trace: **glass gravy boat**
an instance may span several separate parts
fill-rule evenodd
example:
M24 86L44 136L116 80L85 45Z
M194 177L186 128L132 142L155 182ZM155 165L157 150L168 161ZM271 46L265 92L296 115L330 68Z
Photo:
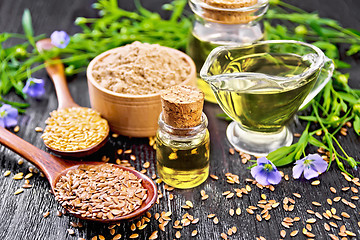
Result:
M318 94L331 78L334 68L333 61L325 56L320 49L310 44L291 40L275 40L273 41L263 41L249 46L224 46L215 48L209 55L200 72L201 78L210 84L218 102L225 113L234 120L227 128L227 138L235 148L244 152L258 156L263 156L283 146L290 146L294 137L287 126L297 111L303 107Z

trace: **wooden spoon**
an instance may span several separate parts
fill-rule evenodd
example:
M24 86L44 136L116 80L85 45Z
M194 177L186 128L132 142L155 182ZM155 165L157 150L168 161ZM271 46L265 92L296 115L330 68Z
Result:
M47 153L39 149L15 135L2 127L0 127L0 143L18 154L33 164L43 172L50 183L53 194L56 183L61 176L66 174L71 169L77 168L82 165L94 165L105 164L102 162L75 161L66 160ZM112 165L132 173L140 179L142 179L142 186L147 189L147 198L142 204L140 208L129 214L111 219L101 219L85 218L78 214L71 213L76 217L86 220L96 221L106 223L115 223L136 218L142 215L146 212L153 206L157 199L157 188L153 181L147 176L135 170L130 169L117 165Z
M75 107L81 107L75 103L70 93L68 88L64 70L64 66L61 62L53 64L45 61L46 67L47 72L54 84L58 101L58 109L61 109ZM88 148L74 151L61 151L53 148L45 143L46 147L53 152L58 155L68 157L78 157L78 158L82 157L87 156L99 150L103 146L104 146L108 139L109 133L109 129L107 133L103 139L96 144ZM51 39L48 38L40 40L36 43L37 50L41 52L44 51L49 50L55 46L51 43ZM59 58L55 58L51 60L60 60Z

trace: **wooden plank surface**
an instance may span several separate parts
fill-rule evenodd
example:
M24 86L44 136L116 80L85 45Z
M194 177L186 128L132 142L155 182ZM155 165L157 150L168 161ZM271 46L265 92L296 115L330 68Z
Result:
M280 239L279 231L286 228L280 225L283 218L297 216L302 219L287 230L287 240L291 231L299 229L299 234L292 239L303 239L306 237L301 233L305 225L305 220L314 216L307 213L307 208L321 213L335 207L339 216L343 211L351 215L350 219L330 220L340 226L345 224L346 228L356 234L360 239L360 232L358 224L360 220L358 201L350 200L350 196L359 195L350 191L342 192L341 188L347 186L355 186L344 179L337 169L332 168L329 172L320 177L321 182L320 186L311 186L308 181L282 181L272 193L269 189L261 190L250 184L252 191L241 198L227 199L221 194L225 191L245 187L245 178L251 177L247 168L249 164L243 165L237 155L230 155L228 151L230 146L225 136L226 122L219 120L215 115L221 112L220 107L206 102L205 111L209 119L209 128L211 136L211 173L221 178L217 181L210 178L201 186L188 190L165 191L162 183L158 186L164 196L151 211L151 221L145 229L134 231L140 235L139 239L147 239L153 231L159 231L159 239L174 239L177 230L172 228L175 220L181 220L183 214L188 213L200 219L199 223L185 227L180 231L183 239L192 239L191 232L196 229L198 233L195 239L220 239L220 234L233 226L237 226L237 233L229 238L234 239L254 239L262 235L267 239ZM26 162L21 166L16 163L20 157L0 145L0 239L12 240L23 239L74 239L83 238L88 239L101 234L107 239L112 238L107 225L89 222L83 222L84 227L77 229L71 227L70 222L78 222L75 218L70 216L56 217L56 210L61 208L49 192L49 183L37 173L31 180L32 188L19 195L12 194L22 185L24 180L15 181L11 177L18 172L28 173L28 169L31 165ZM45 33L49 35L53 30L65 30L72 34L80 30L72 24L77 16L95 17L97 12L91 9L92 0L64 0L60 1L38 0L0 0L0 32L21 32L21 16L25 8L29 8L32 14L35 34ZM54 89L45 72L41 71L33 76L46 79L46 96L40 101L30 100L31 105L26 114L20 117L20 131L17 135L41 149L45 149L39 134L34 131L35 126L44 127L44 122L50 111L56 109L57 105ZM360 2L356 0L339 1L333 0L322 1L302 0L298 5L309 11L318 11L322 16L337 19L343 26L359 29L360 23ZM138 160L132 162L138 171L146 160L152 164L148 171L149 176L155 173L155 152L148 144L148 139L130 139L125 137L112 138L104 149L92 158L99 159L104 155L110 157L113 163L116 158L129 159L129 155L124 154L117 156L116 149L132 149ZM281 203L279 207L271 211L271 220L258 222L254 216L246 213L246 208L257 203L263 193L269 198L280 202L286 197L291 197L296 201L294 211L285 213ZM69 88L76 102L83 106L90 106L85 75L81 74L69 80ZM359 139L351 130L347 137L340 136L339 139L345 148L356 160L360 160ZM345 47L342 52L344 59L352 63L350 85L360 88L360 67L359 58L344 57ZM172 219L163 233L159 229L153 214L163 211L172 211ZM324 219L318 219L312 226L316 239L329 239L328 232L324 229L323 224L331 221ZM120 233L123 239L128 239L133 232L129 229L132 223L124 223L116 227L116 234ZM330 206L327 202L327 198L332 199L336 196L340 196L356 204L356 210L346 206L341 201ZM229 172L239 175L241 182L238 186L226 183L225 173ZM143 1L145 6L153 10L159 10L164 0ZM194 203L194 209L186 210L181 208L187 199ZM242 215L231 217L228 213L229 209L242 209ZM127 1L120 1L120 6L132 10L134 6ZM219 219L218 225L206 217L213 212ZM207 200L201 201L200 190L204 189L209 196ZM2 177L5 170L13 171L10 177ZM312 200L322 203L322 207L316 207L311 204ZM334 194L329 191L330 186L336 187L338 193ZM67 229L75 229L75 235L69 236ZM291 167L281 169L291 176ZM301 194L302 198L298 199L293 196L294 191ZM330 233L338 234L339 229L332 227ZM296 131L301 131L301 124L295 124ZM46 219L41 215L50 210L50 214ZM169 194L174 194L174 200L169 201ZM9 99L18 99L13 93ZM359 176L359 172L351 171L354 175Z

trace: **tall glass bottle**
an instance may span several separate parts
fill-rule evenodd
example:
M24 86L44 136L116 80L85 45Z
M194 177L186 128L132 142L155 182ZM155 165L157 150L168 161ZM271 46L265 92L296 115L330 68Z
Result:
M210 51L217 47L222 46L250 44L263 39L264 35L263 28L260 17L264 15L268 8L268 0L235 0L231 1L227 0L189 0L189 4L195 15L192 32L189 37L187 52L192 58L196 65L198 74ZM205 94L206 101L216 102L215 98L208 84L198 77L198 86Z

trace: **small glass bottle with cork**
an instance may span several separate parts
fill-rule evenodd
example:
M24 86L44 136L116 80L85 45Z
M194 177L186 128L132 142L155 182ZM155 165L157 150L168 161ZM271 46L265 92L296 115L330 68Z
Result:
M167 184L173 187L184 189L191 188L199 185L205 181L209 174L209 144L210 140L207 128L207 118L203 111L204 93L192 86L182 85L178 85L161 92L162 110L159 119L159 128L156 135L156 148L157 170L159 177Z
M260 19L266 12L268 8L268 0L189 0L189 4L192 10L195 14L195 18L187 49L187 53L194 61L196 65L198 73L210 52L216 47L224 46L250 44L263 39L264 35L262 24ZM198 81L198 87L205 92L205 99L212 102L217 102L208 84L199 78Z

